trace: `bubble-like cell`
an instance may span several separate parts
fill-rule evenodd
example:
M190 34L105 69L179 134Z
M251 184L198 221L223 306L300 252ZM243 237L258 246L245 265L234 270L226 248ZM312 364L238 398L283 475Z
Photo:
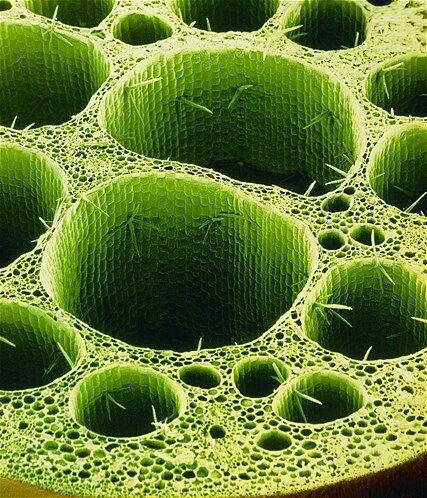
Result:
M199 387L205 389L210 389L218 386L221 381L221 377L219 373L216 369L209 365L201 364L192 364L180 368L179 372L179 376L182 381L187 384L192 386Z
M357 242L363 245L378 245L382 244L385 240L385 235L384 231L381 227L368 223L363 224L358 224L353 227L350 231L350 237Z
M317 264L317 243L308 228L300 222L262 207L240 191L213 181L175 173L154 173L121 177L96 190L70 208L50 240L43 257L41 272L42 283L49 294L60 306L99 330L134 345L180 351L194 350L200 346L205 349L246 342L258 337L289 309Z
M266 56L261 52L224 48L207 51L187 51L144 61L134 71L127 75L108 93L101 104L100 125L121 144L128 149L153 158L169 159L210 168L241 181L277 185L303 194L315 179L314 196L335 188L342 177L334 168L348 171L364 147L362 110L346 87L329 75L315 67L294 59L277 56Z
M298 423L321 424L330 422L347 417L356 412L363 407L366 397L363 387L347 376L333 371L323 370L306 374L283 386L276 395L273 401L273 411L279 416L289 421Z
M334 194L328 197L323 201L321 206L324 211L335 213L336 212L344 212L350 209L351 205L351 197L343 192L338 194Z
M186 394L180 386L165 375L148 368L132 365L112 365L97 371L81 380L70 394L69 407L72 417L80 424L93 432L107 436L125 438L140 436L154 431L171 422L184 413L186 405Z
M56 13L56 19L65 24L82 28L89 28L94 27L101 23L111 12L117 0L25 0L25 5L27 9L36 14L52 19Z
M377 145L371 155L368 173L370 185L379 197L389 204L411 213L427 213L427 198L426 194L427 188L427 125L423 123L412 123L407 125L403 125L384 136Z
M215 32L221 32L234 31L249 32L258 30L275 14L280 4L280 0L172 0L171 6L177 16L182 19L185 23L199 29Z
M337 50L354 48L360 45L366 39L367 23L363 8L358 1L348 0L300 0L292 3L293 8L289 13L284 26L289 39L307 47L320 50ZM292 27L301 26L293 31Z
M36 24L27 24L12 22L1 22L0 27L0 38L2 42L2 49L0 55L0 71L2 75L0 82L0 124L17 129L63 124L85 108L94 94L108 77L109 71L109 63L101 51L90 41L60 32L56 29L48 29Z
M0 146L0 267L8 265L19 256L33 249L35 240L47 230L40 218L47 222L52 222L59 202L66 192L66 176L55 163L42 154L20 146L5 143Z
M29 389L45 385L62 376L76 366L85 351L84 343L77 332L64 323L55 320L43 310L27 304L8 299L0 299L0 390L11 391Z
M378 257L356 260L336 266L322 278L307 299L302 314L303 329L307 336L328 350L339 352L350 358L369 360L387 359L396 358L414 353L427 346L427 324L417 319L424 319L427 314L426 280L422 273L410 268L403 263L384 260Z
M262 433L257 437L256 444L261 448L268 451L275 452L279 452L284 450L291 446L292 442L291 438L285 433L279 430L270 430Z
M172 35L172 28L164 21L157 17L149 15L137 13L131 13L120 18L114 26L113 29L113 34L115 38L127 44L135 46L151 44L169 37Z
M339 249L345 245L346 241L344 234L340 230L334 229L327 229L329 230L324 230L319 233L318 238L320 245L327 250L335 250Z
M397 115L423 117L427 117L427 55L421 54L410 54L397 58L393 59L386 63L376 67L368 76L365 89L366 97L375 105Z
M276 388L288 378L288 369L284 363L278 359L265 356L253 356L244 359L238 362L233 369L233 380L236 387L243 396L254 398L258 398L268 396L273 393Z
M4 11L8 10L12 8L12 5L9 0L1 0L0 3L0 11Z

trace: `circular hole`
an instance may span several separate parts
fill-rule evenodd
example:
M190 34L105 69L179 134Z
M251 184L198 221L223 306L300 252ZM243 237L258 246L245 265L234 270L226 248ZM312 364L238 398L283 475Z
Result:
M427 346L427 324L421 321L426 315L426 283L422 273L411 270L401 263L385 261L376 258L360 260L336 266L323 277L307 300L302 315L303 328L307 336L326 349L339 352L350 358L370 360L395 358L417 352Z
M265 450L270 451L282 451L290 446L291 446L292 442L289 436L281 431L277 430L271 430L262 433L258 437L256 443L259 447Z
M385 240L385 235L384 230L374 225L370 224L359 224L352 228L350 232L350 235L352 239L361 244L372 246L372 236L374 239L375 245L381 245Z
M33 388L45 385L60 377L72 369L78 363L84 352L84 343L77 333L66 325L53 320L50 316L38 308L2 298L0 302L0 389L11 391Z
M18 146L8 145L2 145L0 151L0 267L8 265L20 255L31 250L34 246L34 242L46 229L41 219L50 224L54 218L57 206L60 200L66 194L66 177L56 164L43 155Z
M272 358L260 356L256 356L243 359L236 364L233 370L233 379L236 387L243 396L254 398L264 397L270 395L281 383L285 381L288 376L288 368L279 360Z
M324 211L331 212L342 212L346 211L350 208L351 202L351 197L346 194L335 194L330 196L324 200L321 207Z
M151 44L169 37L172 35L172 31L171 27L159 18L152 16L134 13L121 17L113 28L113 33L114 37L127 44L137 46Z
M220 439L225 437L226 433L225 429L221 426L219 425L215 425L211 427L209 431L210 435L213 439Z
M366 96L373 104L389 112L393 111L397 115L408 115L422 117L427 116L427 82L426 73L427 56L421 55L410 55L392 60L373 70L368 77L366 85Z
M124 176L97 190L71 208L48 243L42 262L41 277L44 287L58 305L99 330L134 345L180 351L211 348L249 341L259 336L289 309L317 264L316 241L306 226L295 220L265 209L240 191L209 180L173 173Z
M359 410L364 405L364 395L361 386L343 374L327 371L320 371L306 375L297 379L291 384L283 386L273 400L273 411L279 416L291 422L317 424L325 423L346 417Z
M80 381L71 394L69 405L72 416L77 422L93 432L107 436L118 437L133 437L149 433L160 428L182 414L185 410L186 398L184 391L179 385L166 376L148 368L119 365L105 368L94 373Z
M107 60L90 41L83 41L56 31L50 31L38 25L21 24L4 22L0 24L0 37L4 43L0 57L0 71L3 76L0 80L0 106L2 110L0 124L17 129L23 129L30 126L59 125L69 120L85 108L92 96L107 78L109 73L109 66Z
M12 7L11 3L7 0L0 0L0 11L5 11L11 9Z
M25 0L25 5L27 9L36 14L49 18L53 18L56 11L56 19L62 23L83 28L87 28L94 27L101 23L109 14L112 10L116 0Z
M368 0L368 1L371 5L378 6L384 6L389 5L395 0Z
M324 249L331 250L335 250L339 249L345 245L345 239L344 235L341 231L334 229L329 229L323 231L319 233L318 238L319 242Z
M369 181L376 194L387 203L411 213L427 213L427 130L424 124L411 124L399 127L397 131L387 135L380 141L372 154L369 169Z
M107 94L101 105L100 123L122 146L146 156L195 164L212 169L238 180L254 183L276 185L304 194L316 179L311 195L319 195L336 187L359 155L363 142L357 102L341 84L317 68L295 60L237 49L178 53L150 64L144 63L136 68L128 77Z
M294 2L293 8L290 12L285 23L286 29L299 26L302 27L287 32L287 37L293 41L304 46L321 50L332 50L349 49L359 46L366 38L367 21L362 7L356 2L348 0L304 0L299 2Z
M215 387L219 385L221 380L221 376L216 369L210 366L201 364L195 364L188 366L181 367L178 373L181 380L185 383L189 385L206 389L210 389Z
M206 0L202 2L199 0L173 0L171 5L176 15L180 18L187 24L203 30L216 32L239 31L255 31L261 28L276 12L280 4L280 0L260 0L248 2L245 0Z

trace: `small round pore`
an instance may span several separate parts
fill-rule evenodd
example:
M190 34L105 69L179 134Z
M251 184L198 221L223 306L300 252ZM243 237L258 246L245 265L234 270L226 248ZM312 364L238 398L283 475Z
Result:
M152 158L169 159L213 169L240 181L280 186L299 193L305 193L315 179L312 195L322 194L337 187L360 153L364 145L361 111L356 101L342 84L314 66L292 59L239 49L188 51L144 62L107 94L101 105L100 118L101 126L121 144L128 149Z
M137 46L151 44L169 37L172 35L172 28L164 21L157 17L149 15L136 13L131 13L120 18L114 26L113 29L113 34L115 38L127 44Z
M423 123L413 123L408 125L404 125L382 139L372 153L368 173L371 186L378 196L387 203L409 213L427 213L427 125Z
M10 391L34 388L45 385L60 377L75 367L85 351L84 344L78 333L65 324L55 320L42 310L26 304L6 299L0 299L0 389Z
M323 277L307 300L302 315L303 329L307 336L328 350L339 352L349 357L365 361L396 358L414 353L427 346L427 326L425 319L427 314L426 279L422 273L406 266L402 263L384 260L379 258L358 260L336 266Z
M384 64L372 71L368 77L366 85L366 96L373 104L397 115L423 117L427 117L427 56L422 54L416 54L394 59Z
M100 331L137 346L184 351L219 347L235 343L244 343L258 337L289 309L317 264L317 243L306 226L295 220L263 207L238 190L212 181L174 173L131 175L122 177L96 190L70 208L49 242L42 261L41 278L45 288L58 305Z
M112 10L115 4L116 0L25 0L25 7L36 14L52 19L56 13L56 19L62 23L83 28L89 28L94 27L101 23L109 14Z
M288 375L288 370L284 363L277 359L264 356L257 356L243 359L236 364L233 370L233 379L236 386L240 393L244 396L254 398L266 397L273 393L275 389L287 379Z
M188 385L205 389L210 389L218 386L221 381L221 377L218 371L213 367L209 365L201 364L194 364L181 367L178 373L181 380Z
M288 38L304 46L320 50L336 50L356 48L366 39L367 23L363 8L358 1L348 0L301 0L292 3L293 7L285 23ZM301 26L295 30L290 28Z
M327 250L337 250L344 246L346 242L345 236L340 230L336 229L328 229L320 232L318 236L318 240L322 247Z
M20 129L50 125L59 125L69 120L87 106L92 96L107 78L109 73L109 64L104 56L92 42L62 33L51 31L36 24L22 24L3 21L0 25L0 38L3 42L0 57L0 71L2 75L0 82L0 125Z
M172 8L177 16L181 18L185 23L199 29L215 32L220 32L235 31L248 32L258 30L274 15L280 4L280 0L176 0L172 0Z
M158 429L171 422L185 411L186 395L180 386L166 376L151 369L132 365L115 365L100 370L83 379L74 389L70 398L69 405L71 414L77 422L93 432L107 436L129 438L149 433Z
M298 423L321 424L347 417L359 410L364 404L365 396L363 387L345 375L331 371L322 370L317 372L307 374L297 379L290 384L284 385L276 395L273 401L273 411L279 416L289 421Z
M0 267L8 265L19 256L31 250L34 246L35 241L46 229L41 219L46 223L52 223L58 204L66 192L66 177L56 164L43 155L15 145L7 144L0 146Z
M385 241L386 237L384 230L380 227L370 223L356 224L350 231L350 236L352 239L360 244L369 246L374 245L380 245Z
M338 194L334 194L327 197L323 202L321 206L324 211L335 213L336 212L344 212L350 209L351 205L351 197L343 192Z
M275 452L279 452L284 450L289 447L292 443L291 439L288 435L283 432L279 430L272 430L263 432L259 435L256 441L257 446L265 450Z

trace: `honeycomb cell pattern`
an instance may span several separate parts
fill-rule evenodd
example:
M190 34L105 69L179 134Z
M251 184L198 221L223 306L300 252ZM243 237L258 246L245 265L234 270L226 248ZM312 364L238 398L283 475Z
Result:
M284 496L307 491L327 495L336 486L356 482L357 489L422 458L426 435L425 402L427 334L427 174L427 63L425 39L425 2L415 0L0 0L0 484L6 477L65 495L84 497L153 497Z

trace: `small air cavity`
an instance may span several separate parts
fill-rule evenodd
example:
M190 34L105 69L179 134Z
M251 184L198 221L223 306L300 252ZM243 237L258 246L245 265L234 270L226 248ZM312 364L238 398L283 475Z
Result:
M184 391L179 385L166 376L151 369L132 365L113 365L100 370L86 377L74 388L69 401L70 412L77 422L91 431L107 436L125 438L140 436L166 427L185 410L186 398Z
M280 452L290 447L292 443L291 438L285 433L279 430L272 430L261 433L256 440L256 445L265 450L272 452Z
M288 39L304 46L319 50L339 50L356 48L363 43L366 37L367 22L363 7L357 1L347 0L303 0L292 2L292 7L284 25L284 30Z
M59 203L66 193L66 176L55 163L42 154L23 147L10 144L0 145L0 267L10 264L18 257L34 248L37 238L48 229L53 222Z
M422 54L417 54L396 58L374 69L367 78L365 90L367 98L375 105L394 115L422 117L427 117L427 56Z
M55 320L45 312L38 308L17 301L6 299L0 299L0 389L10 391L28 389L46 385L75 368L85 352L84 344L78 333L66 324Z
M366 361L390 359L416 353L427 346L427 309L426 280L423 274L401 263L390 261L377 257L358 260L336 266L325 275L307 298L302 315L303 329L307 336L327 350L339 352L354 359Z
M121 17L113 27L113 34L115 38L129 45L138 46L152 44L172 36L172 28L164 21L159 18L154 16L136 13L134 13Z
M188 385L205 389L209 389L217 387L221 381L221 377L219 373L216 369L209 365L201 364L194 364L182 367L181 367L178 373L180 378L184 383Z
M188 25L195 28L211 32L223 32L232 31L249 32L258 30L274 15L280 4L280 0L258 0L254 1L240 0L172 0L172 9L179 18Z
M324 249L329 250L337 250L341 248L345 245L346 241L344 234L340 230L334 229L329 229L320 232L318 236L319 243Z
M291 422L310 424L322 424L348 417L364 406L365 396L362 386L350 378L342 374L331 371L322 371L306 374L298 378L291 383L282 387L273 400L273 411L279 416Z
M385 240L385 233L382 228L372 224L367 223L365 224L359 224L354 226L350 231L350 237L359 244L371 246L372 245L376 246L382 244Z
M90 28L99 25L111 12L117 0L24 0L24 4L27 9L34 13L47 18L57 20L65 24L82 28Z
M243 359L234 366L233 373L233 379L236 387L241 394L246 397L257 398L266 397L273 393L278 386L287 380L288 374L288 370L284 363L277 359L264 356L257 356Z
M376 194L388 204L395 206L407 213L427 214L427 126L423 123L410 123L399 127L383 137L372 152L368 172L369 181Z

